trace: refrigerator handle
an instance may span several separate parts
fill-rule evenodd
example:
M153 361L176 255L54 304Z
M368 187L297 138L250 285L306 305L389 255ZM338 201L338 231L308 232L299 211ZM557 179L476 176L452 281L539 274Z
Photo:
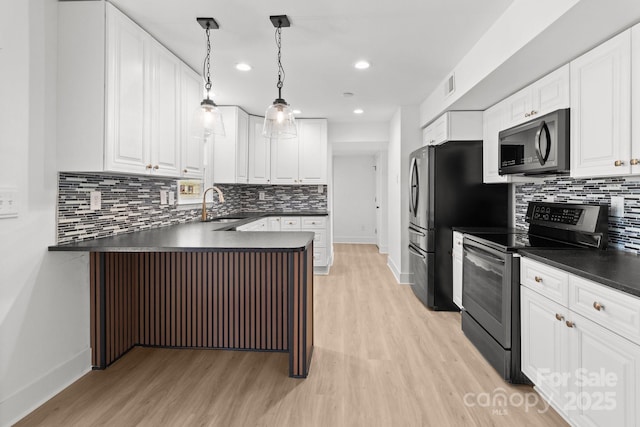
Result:
M410 208L410 212L416 215L417 205L417 200L414 200L413 182L414 172L417 168L416 167L417 160L415 157L411 159L411 163L409 171L409 186ZM418 179L416 179L415 187L418 187ZM417 199L418 193L418 189L416 189L415 194Z

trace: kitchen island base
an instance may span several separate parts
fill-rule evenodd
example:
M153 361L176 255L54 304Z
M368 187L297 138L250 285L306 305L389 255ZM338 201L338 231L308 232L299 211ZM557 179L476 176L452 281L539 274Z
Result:
M313 248L309 246L300 251L241 251L165 252L90 252L90 293L92 365L97 369L104 369L136 345L181 348L205 348L216 349L289 352L289 377L305 378L308 374L313 348Z

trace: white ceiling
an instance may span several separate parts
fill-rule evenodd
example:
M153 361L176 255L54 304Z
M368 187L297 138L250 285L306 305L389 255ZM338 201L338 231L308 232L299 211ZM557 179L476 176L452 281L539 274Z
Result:
M238 105L252 114L262 115L267 106L276 98L276 51L273 28L268 15L287 14L293 25L282 30L282 60L287 74L282 96L295 108L302 110L301 117L325 117L336 122L363 122L388 121L399 105L416 105L423 101L508 6L513 0L392 0L381 1L359 0L325 0L317 1L281 0L260 1L252 0L109 0L196 70L201 70L205 52L204 31L196 21L196 17L214 17L221 28L212 32L212 77L215 102L220 105ZM371 61L371 68L363 71L354 69L353 64L360 59ZM247 62L254 68L248 72L236 71L235 64L239 62ZM358 116L352 113L355 108L361 108L366 112ZM342 97L343 92L354 92L351 98Z

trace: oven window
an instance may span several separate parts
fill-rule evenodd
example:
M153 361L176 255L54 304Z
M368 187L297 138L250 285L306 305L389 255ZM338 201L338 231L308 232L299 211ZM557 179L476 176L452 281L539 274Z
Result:
M505 269L505 260L475 247L465 246L463 266L464 297L472 300L478 305L499 323L502 323L503 315L502 310L503 304L502 300L503 290L503 276ZM463 305L467 305L463 299Z

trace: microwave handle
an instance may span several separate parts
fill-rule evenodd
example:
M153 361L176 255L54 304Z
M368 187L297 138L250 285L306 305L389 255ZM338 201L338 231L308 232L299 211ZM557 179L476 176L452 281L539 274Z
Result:
M543 120L540 125L535 137L536 143L535 142L536 155L541 165L544 165L548 159L550 152L551 146L551 142L549 129L545 121ZM544 157L541 149L541 138L544 131L547 142Z

